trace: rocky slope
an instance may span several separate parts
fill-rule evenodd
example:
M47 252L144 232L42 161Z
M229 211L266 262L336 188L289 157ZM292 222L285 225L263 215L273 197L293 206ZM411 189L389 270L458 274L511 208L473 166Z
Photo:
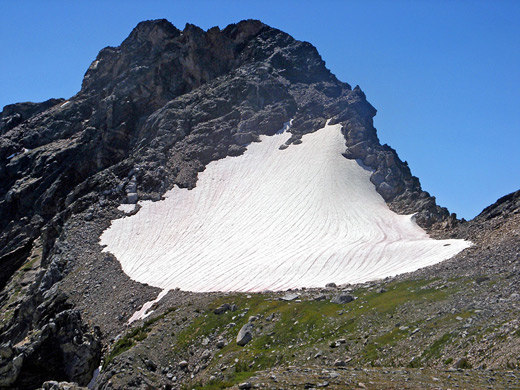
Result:
M518 192L501 199L472 221L460 223L452 233L472 237L475 246L448 261L408 274L364 284L261 294L194 294L172 291L156 306L151 316L117 337L105 356L104 366L95 388L138 388L146 385L173 389L187 384L198 389L239 388L326 388L413 389L423 388L504 389L520 389L520 323L518 319L520 278L520 209Z
M121 334L130 315L146 301L156 297L158 290L132 281L121 270L116 258L101 252L99 237L113 219L122 215L116 206L142 199L157 200L175 184L190 189L196 185L197 175L211 161L243 153L246 144L256 141L261 134L271 134L292 118L291 137L287 143L297 145L302 135L322 127L328 119L343 126L346 144L345 155L373 169L371 180L393 211L417 214L418 223L439 235L473 239L479 245L437 268L448 279L453 272L474 274L494 263L491 274L500 281L518 259L518 194L507 198L471 222L461 224L420 187L419 181L388 145L380 145L372 120L376 112L359 87L353 89L332 75L312 44L295 40L283 32L253 20L206 31L189 24L181 31L166 20L141 22L118 48L105 47L87 70L80 92L69 100L51 99L43 103L22 103L6 106L0 115L0 328L0 386L24 389L39 387L46 380L73 381L86 386L102 357L109 368L108 357L114 355L114 340ZM155 322L166 332L175 332L161 321L189 324L218 296L177 293L163 303L164 310L180 309L183 315L180 319L165 316ZM165 374L167 387L193 378L176 367ZM137 388L143 383L128 369L120 388ZM116 359L114 369L105 370L97 388L108 386L110 374L125 363ZM137 332L126 345L135 345L144 334ZM518 273L508 283L516 284ZM420 277L431 278L430 270ZM194 355L203 351L193 346ZM194 304L200 312L188 309ZM163 366L168 369L167 354ZM461 298L461 308L468 303Z

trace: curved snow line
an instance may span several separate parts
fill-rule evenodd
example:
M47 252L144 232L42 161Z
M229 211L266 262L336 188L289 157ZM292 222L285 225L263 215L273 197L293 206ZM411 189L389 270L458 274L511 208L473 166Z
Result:
M261 137L261 142L251 144L242 156L230 157L210 163L198 178L197 186L192 191L175 187L166 193L164 201L139 203L142 207L136 215L115 220L101 237L101 244L118 258L124 271L135 280L165 289L179 288L194 291L244 291L281 290L289 288L322 286L329 282L354 283L404 273L448 259L471 244L462 240L433 240L408 216L395 214L390 210L369 179L371 173L355 161L344 158L345 142L340 125L326 126L319 131L303 136L302 144L279 150L291 134L285 133Z

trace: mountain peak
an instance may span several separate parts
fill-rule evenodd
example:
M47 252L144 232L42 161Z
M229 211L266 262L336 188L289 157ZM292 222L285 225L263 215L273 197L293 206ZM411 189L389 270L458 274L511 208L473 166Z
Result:
M128 41L143 41L147 40L154 41L158 39L158 37L165 38L171 38L180 35L180 30L175 27L172 23L165 19L157 19L155 20L149 20L141 22L134 28L128 37L123 44Z

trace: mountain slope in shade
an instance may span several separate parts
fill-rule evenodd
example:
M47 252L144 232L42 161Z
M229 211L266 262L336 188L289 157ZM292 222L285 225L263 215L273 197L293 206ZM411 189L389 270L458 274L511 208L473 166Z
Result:
M167 192L163 201L142 203L136 215L116 220L101 238L101 244L118 258L124 271L135 280L165 289L179 288L191 291L255 291L324 286L327 282L356 283L412 271L449 258L470 244L462 240L432 240L410 217L392 212L370 182L371 171L344 157L345 141L340 125L331 125L303 137L301 144L279 149L291 135L286 132L261 138L261 142L251 144L243 155L210 163L198 178L197 186L191 190L176 188Z

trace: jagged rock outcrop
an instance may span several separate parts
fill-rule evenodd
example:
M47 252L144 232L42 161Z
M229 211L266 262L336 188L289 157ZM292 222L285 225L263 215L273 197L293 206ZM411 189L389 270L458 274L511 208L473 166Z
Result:
M50 99L44 102L40 103L27 102L12 104L5 106L0 114L0 135L1 135L22 123L24 121L38 114L43 112L52 107L64 101L64 99Z
M58 257L45 269L36 274L25 295L16 308L10 320L4 325L0 334L0 388L29 389L38 387L45 381L50 379L71 381L85 385L91 380L93 370L99 365L101 357L101 338L99 327L91 328L82 322L81 313L75 309L65 293L59 289L59 284L65 264Z
M511 193L500 198L493 204L485 208L475 219L475 221L483 221L492 219L498 217L507 219L511 217L520 213L520 190Z
M73 266L67 267L67 254L55 245L71 216L85 213L84 221L92 221L92 209L113 210L120 202L136 203L138 199L158 199L175 184L189 188L196 186L197 175L210 161L243 153L248 143L256 141L261 134L272 134L292 119L290 147L297 147L302 135L322 127L327 119L342 124L346 142L345 157L358 160L374 170L371 180L389 205L397 212L416 213L417 222L426 227L449 218L448 211L436 205L435 199L421 189L419 182L390 146L380 145L372 119L376 112L359 87L353 89L330 73L314 47L255 20L244 21L221 30L217 27L204 31L190 24L181 31L165 20L141 22L120 46L103 48L87 70L81 90L69 100L52 99L42 103L21 103L5 107L0 118L0 289L4 289L33 252L37 238L41 241L41 275L34 277L33 286L25 298L14 305L15 315L1 331L0 338L5 343L0 368L14 381L4 384L25 388L40 386L44 380L73 380L83 385L99 358L99 335L88 329L68 298L59 293L62 281ZM41 359L55 359L56 364L40 367ZM39 376L25 374L41 368ZM21 346L14 346L28 337L28 341ZM67 367L60 366L59 361L69 362ZM101 218L98 224L108 223Z

